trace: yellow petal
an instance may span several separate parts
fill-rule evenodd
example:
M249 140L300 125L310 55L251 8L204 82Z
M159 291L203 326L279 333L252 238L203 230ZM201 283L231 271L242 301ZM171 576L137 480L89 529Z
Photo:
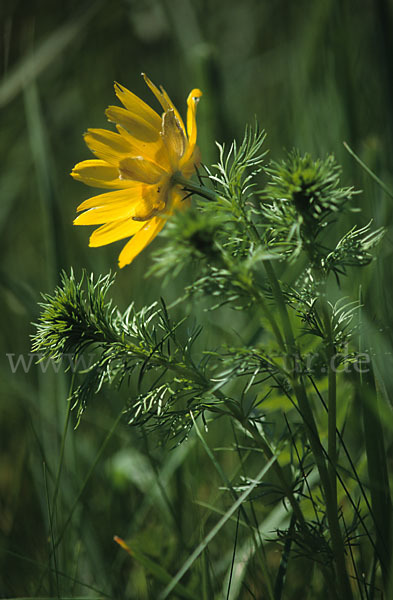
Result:
M115 106L109 106L105 113L109 121L119 124L130 132L133 136L135 138L141 141L149 143L159 141L159 136L160 128L154 127L138 115L136 115L123 108Z
M181 160L179 167L183 176L186 178L190 178L195 172L195 167L200 165L201 159L201 154L198 146L194 146L194 151L190 158L185 162L184 157Z
M186 133L183 121L178 111L165 90L161 85L159 90L147 76L146 74L142 73L142 75L146 83L156 97L160 103L164 111L173 110L184 132L184 134Z
M78 212L89 209L104 206L109 206L119 202L134 203L142 197L142 185L139 183L130 183L130 186L124 190L118 190L97 195L83 201L77 208Z
M196 111L197 105L203 93L198 89L193 89L190 93L187 100L187 104L188 108L187 113L187 130L189 142L190 145L195 146L197 136L196 117Z
M119 166L120 177L123 179L133 180L150 184L158 183L166 174L164 170L153 162L146 160L140 156L135 157L127 157L120 161Z
M169 184L169 180L157 185L142 185L142 197L136 206L133 214L133 218L138 221L147 221L159 213L166 210L168 200Z
M139 231L144 225L142 222L135 221L131 218L128 218L108 223L97 229L91 234L89 242L90 247L97 247L105 245L133 235Z
M113 165L117 165L121 157L132 153L136 150L132 146L129 140L118 134L104 129L88 129L87 133L84 136L85 141L90 150L100 158L108 162Z
M89 209L78 216L74 221L74 225L89 225L102 224L108 222L132 217L139 211L144 210L145 202L142 196L142 186L125 190L120 190L96 196L85 201L79 206L77 210Z
M73 225L98 225L131 217L133 211L132 207L125 204L117 204L114 206L109 206L93 208L82 213L74 220Z
M124 106L131 112L142 117L146 121L153 127L159 129L161 120L159 115L149 106L134 94L124 87L115 82L115 93Z
M166 111L168 110L172 107L165 97L164 97L162 93L153 82L149 79L145 73L142 73L143 79L144 77L145 82L156 97L165 112Z
M171 100L165 89L161 86L160 85L160 89L162 94L166 101L173 110L174 110L176 118L177 118L184 132L184 134L186 134L186 130L181 116L176 107Z
M187 113L187 122L188 142L188 146L187 150L184 155L181 162L181 168L189 161L193 158L195 147L197 135L196 115L196 111L197 105L203 93L198 89L193 89L189 95L187 101L188 108Z
M126 265L131 263L134 258L154 239L161 230L165 224L166 220L158 217L154 217L124 246L119 256L119 267L122 268Z
M186 145L186 140L184 132L173 110L171 109L163 114L162 135L163 142L167 148L173 171L178 169L179 162L185 151Z
M76 180L81 181L87 185L100 188L127 188L131 185L129 181L119 179L119 169L103 160L86 160L76 164L70 175Z
M134 156L140 156L145 159L153 162L165 169L170 170L170 163L167 149L160 135L157 141L149 143L138 140L134 137L125 129L120 125L116 125L117 128L122 137L129 143L133 150L130 154Z

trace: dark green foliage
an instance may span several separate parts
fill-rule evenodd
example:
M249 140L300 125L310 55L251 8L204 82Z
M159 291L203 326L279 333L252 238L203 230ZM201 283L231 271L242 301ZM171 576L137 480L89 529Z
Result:
M337 244L335 249L326 256L326 269L333 270L337 273L345 272L346 267L351 267L364 266L370 263L374 257L371 251L379 244L386 232L385 228L379 228L373 231L371 229L371 222L363 227L353 227Z
M339 188L339 168L332 157L320 162L292 151L287 160L265 170L271 181L264 190L265 201L258 210L259 195L256 178L263 171L261 147L266 135L248 127L241 145L232 144L227 154L220 148L220 161L209 175L217 197L216 201L201 197L190 210L179 211L168 225L165 235L167 245L156 256L155 273L175 276L182 268L194 264L196 278L185 290L186 295L197 294L211 298L211 309L227 304L234 308L261 312L261 317L272 321L268 306L274 295L263 275L263 263L274 257L291 262L303 250L307 258L312 247L312 265L306 268L293 287L285 286L284 293L288 305L299 318L298 339L299 348L308 349L305 334L326 340L326 324L321 310L326 279L330 272L345 273L345 267L367 265L372 258L370 251L382 238L383 230L370 231L370 224L360 229L354 228L340 240L332 252L316 243L316 238L353 196L352 188ZM94 350L96 357L73 395L79 418L90 397L101 389L104 382L119 384L133 376L138 380L138 395L130 401L126 409L130 423L154 425L168 436L187 433L192 424L190 412L196 417L208 410L221 414L228 413L222 406L226 399L211 393L245 375L280 388L285 393L291 390L287 372L274 345L262 352L257 348L238 348L223 355L209 352L194 360L192 349L202 329L198 326L184 337L183 320L173 324L163 301L137 311L132 303L123 315L106 297L114 279L109 275L96 278L83 276L78 283L71 271L70 277L63 273L62 284L52 296L46 295L32 348L46 358L60 359L64 353L71 353L74 361L82 354ZM344 351L351 338L351 321L359 303L344 300L326 306L325 313L329 319L335 349ZM352 351L337 358L337 365L356 360L356 353ZM141 391L145 375L155 373L153 386ZM293 252L279 255L284 234ZM257 400L247 399L245 406L249 418ZM308 372L303 359L298 359L297 369ZM279 222L274 218L279 210L284 219ZM237 407L237 416L243 415L243 408ZM246 386L248 390L255 384L250 381ZM314 369L318 362L314 356Z
M352 188L339 188L341 170L332 155L323 160L313 160L309 153L303 156L296 150L292 150L286 159L278 163L273 162L267 170L270 180L263 191L261 211L266 229L266 241L270 248L276 247L279 252L296 258L303 249L307 252L311 261L319 263L325 254L323 246L319 238L327 226L342 215L343 210L353 208L347 206L355 192Z
M277 538L291 556L307 558L320 565L325 578L337 572L340 594L350 593L344 551L351 545L351 536L365 525L359 508L340 479L353 509L350 515L353 525L341 531L336 497L331 495L332 476L337 479L336 417L332 425L330 415L336 413L336 369L357 362L356 347L350 347L353 331L353 315L359 308L358 302L342 298L333 303L327 299L326 286L330 272L344 274L347 267L367 265L371 259L370 251L382 238L384 230L370 231L370 224L360 229L353 228L330 251L316 240L351 198L352 188L339 188L339 169L332 157L323 162L291 153L286 161L264 171L271 181L265 188L263 205L256 178L263 172L261 146L265 136L248 128L241 146L232 145L227 155L221 147L219 164L208 175L214 189L190 184L190 189L201 196L190 211L180 211L166 230L167 247L158 257L154 271L172 277L187 265L194 265L197 277L186 289L186 296L196 293L219 300L211 306L216 309L224 304L259 315L271 337L262 344L217 349L195 348L204 333L201 325L186 329L186 318L173 322L163 299L137 311L132 303L123 314L106 299L113 277L76 279L63 273L62 282L53 295L45 296L33 346L45 358L61 359L63 352L71 352L73 360L93 349L96 357L72 393L73 406L78 408L78 420L92 397L105 385L129 385L130 397L123 409L131 425L157 431L162 439L182 442L187 438L199 417L210 423L225 415L252 438L257 448L268 460L290 451L290 480L279 465L274 466L276 481L253 482L244 477L242 485L233 486L233 493L254 489L253 500L268 497L290 503L295 518L288 529L278 529ZM328 451L322 446L306 386L310 381L321 398L316 382L322 381L328 372L328 404L322 399L322 407L329 412ZM267 402L274 395L289 402L289 411L294 409L303 423L289 425L279 434L263 413ZM308 259L295 286L283 285L276 279L271 258L292 264L303 255ZM318 502L308 483L308 476L315 468L319 474L322 499ZM316 519L304 519L304 504L311 504ZM280 254L283 239L293 250ZM368 529L365 536L372 542Z
M210 393L211 384L205 372L207 360L194 364L192 354L192 347L201 330L195 329L183 341L177 332L183 321L174 324L170 319L163 301L137 311L132 304L123 315L106 298L109 287L113 284L113 278L109 275L94 280L92 276L77 281L71 271L70 276L62 274L62 285L57 288L52 296L45 295L41 315L33 341L33 349L43 359L61 360L64 353L72 353L72 364L77 365L81 355L89 355L92 350L96 358L88 368L83 369L83 381L72 394L73 405L78 408L78 421L90 398L100 391L104 382L118 386L134 374L140 388L147 373L155 372L159 382L169 372L171 378L169 382L153 388L131 401L125 410L131 423L141 425L153 418L162 429L168 430L168 435L186 434L191 422L190 411L194 411L196 417L206 409L213 410L221 401Z
M56 288L53 295L43 295L43 300L40 304L41 310L40 318L37 324L37 333L33 338L32 350L36 352L42 352L45 356L55 359L61 359L62 355L70 352L77 357L79 353L85 351L92 345L105 342L109 344L118 340L120 333L116 311L112 306L112 300L107 300L106 296L109 289L114 283L114 277L110 274L98 277L95 282L92 274L88 277L84 273L79 282L76 281L72 269L69 277L64 271L61 276L61 285Z
M155 256L155 263L149 273L155 273L161 276L167 274L176 275L183 269L191 266L207 256L210 262L214 263L220 256L216 243L217 237L225 226L224 222L218 213L214 215L193 206L183 211L178 211L169 222L164 230L163 235L166 244Z
M158 599L167 581L187 562L188 570L180 581L194 599L330 600L335 594L336 573L323 577L323 564L331 565L331 544L323 498L302 417L294 406L288 361L280 361L285 345L276 343L266 309L277 319L278 306L263 267L270 257L282 287L296 339L298 372L303 374L326 450L326 326L322 308L327 300L326 314L340 318L340 306L357 302L349 327L342 320L334 342L349 340L348 348L339 347L337 360L348 359L337 379L338 472L346 485L340 521L355 599L379 598L382 592L380 561L389 574L389 489L385 472L391 477L392 317L391 205L393 141L392 132L392 8L388 2L254 2L207 3L200 0L93 2L85 0L3 3L1 105L2 178L0 184L2 356L1 441L0 597ZM203 325L191 351L196 364L213 354L205 366L235 417L216 420L211 410L189 431L192 415L185 413L190 378L146 368L138 390L139 365L119 388L102 370L103 387L96 395L98 370L76 373L71 391L86 383L88 409L76 432L65 425L70 377L47 358L25 370L9 368L22 355L29 366L31 321L37 322L40 291L53 292L61 269L94 272L94 281L115 267L120 245L88 249L89 228L72 228L76 208L88 191L68 176L74 163L91 157L80 135L89 127L106 127L104 107L115 102L112 83L115 79L160 110L138 74L142 71L164 86L184 117L187 91L198 86L204 94L198 110L198 143L206 166L218 161L213 140L241 142L244 125L255 115L268 132L271 155L280 165L284 148L298 147L300 158L309 151L315 160L333 153L343 168L342 185L364 190L347 205L362 208L361 214L345 210L332 213L333 226L323 228L317 238L318 255L326 259L316 275L298 230L289 239L286 221L281 236L270 238L259 208L269 176L261 171L250 194L243 194L247 223L230 215L240 208L217 182L203 181L221 197L210 209L192 197L199 217L183 243L180 216L176 237L169 227L130 267L119 272L109 294L121 312L108 319L109 332L92 322L87 301L83 324L97 340L76 356L82 371L101 360L107 335L116 335L126 305L134 301L136 313L164 296L175 324L190 316L175 332L182 344ZM236 488L248 490L265 460L257 430L280 455L280 463L306 514L308 529L293 517L277 474L268 474L195 561L191 554L235 500ZM187 443L157 447L158 438L151 430L162 393L171 410L180 410L178 442L189 430ZM379 397L376 403L374 378L361 379L353 364L361 351L372 357ZM143 278L158 248L166 278ZM112 541L114 533L126 538L133 552L132 558ZM373 249L367 246L382 228L387 228L381 244ZM345 139L361 160L357 163L343 147ZM227 303L238 312L223 307L212 314L202 310ZM139 403L138 427L127 426ZM198 405L211 400L195 386ZM205 281L208 296L191 296ZM142 426L147 411L152 393L151 418ZM176 429L175 414L162 414ZM247 432L236 417L257 428ZM186 286L191 286L189 298L180 303ZM301 358L311 356L312 374ZM86 303L89 274L82 286ZM185 402L176 396L184 383ZM252 292L258 286L266 305ZM263 244L251 232L252 221ZM348 460L346 450L354 460L355 473ZM368 268L352 268L369 261ZM175 281L171 273L182 270ZM359 233L373 219L369 230Z
M332 155L323 160L313 160L310 154L300 155L299 150L293 150L284 161L272 163L267 170L271 180L265 189L266 197L273 200L288 202L292 204L299 216L311 229L315 228L315 238L318 233L318 229L325 227L327 223L326 219L333 213L342 210L354 193L352 188L339 188L341 169Z

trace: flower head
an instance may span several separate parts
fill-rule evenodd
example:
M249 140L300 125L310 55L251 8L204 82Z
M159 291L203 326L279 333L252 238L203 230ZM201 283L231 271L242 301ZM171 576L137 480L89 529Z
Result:
M174 210L183 206L186 193L176 179L176 175L189 179L199 161L199 151L196 145L197 130L196 125L196 106L202 94L199 89L192 90L188 97L187 122L185 126L179 113L163 88L159 89L143 74L145 81L158 100L163 110L162 117L134 94L119 84L115 84L115 92L124 107L111 106L105 111L109 121L116 123L117 133L103 129L89 129L84 137L86 144L98 159L79 162L72 171L72 176L90 186L113 190L85 200L76 210L83 211L73 222L77 225L102 225L90 235L89 246L98 247L122 239L131 237L118 256L120 269L130 263L159 233Z

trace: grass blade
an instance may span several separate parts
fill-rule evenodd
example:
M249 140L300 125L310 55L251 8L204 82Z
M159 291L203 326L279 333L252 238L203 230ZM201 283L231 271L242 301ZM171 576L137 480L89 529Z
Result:
M368 174L383 190L389 197L393 199L393 193L373 171L363 162L360 158L350 147L346 142L343 142L344 146L349 153Z
M150 573L159 581L165 584L171 581L172 579L171 575L161 566L140 551L136 547L131 548L119 536L114 536L114 541L127 551L130 556L136 560ZM179 583L177 583L173 589L178 596L187 600L198 600L198 598Z
M277 459L278 458L274 456L261 470L256 477L251 485L241 494L237 500L214 527L201 543L198 546L185 562L182 567L174 577L171 582L160 595L159 600L165 600L174 589L180 580L203 551L219 532L221 529L248 497L269 470L270 468Z
M59 55L69 46L88 22L95 14L102 3L100 0L91 5L82 15L67 22L56 30L41 43L36 50L22 59L19 63L0 85L0 108L8 103L26 87L30 83L36 79L50 64L57 60Z

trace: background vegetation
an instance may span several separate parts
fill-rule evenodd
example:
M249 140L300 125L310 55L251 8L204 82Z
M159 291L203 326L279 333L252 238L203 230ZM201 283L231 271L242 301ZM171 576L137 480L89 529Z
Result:
M360 274L352 273L344 293L356 300L360 283L369 321L369 344L378 349L379 363L388 396L393 389L392 348L392 202L345 150L342 143L345 139L377 175L392 188L393 133L392 8L387 0L256 1L162 0L31 2L13 0L1 6L2 59L0 148L2 157L0 218L2 262L0 274L2 334L1 344L0 499L0 594L4 597L68 597L155 598L157 589L149 568L132 559L112 541L119 534L173 573L232 501L220 489L222 482L196 435L175 450L120 420L108 444L102 447L121 410L124 395L105 391L90 406L78 429L68 434L60 488L57 493L58 512L63 516L55 537L74 508L54 562L50 557L50 538L55 529L48 509L60 454L71 375L37 366L12 372L9 355L24 355L29 364L30 341L41 292L52 292L62 268L104 274L115 267L120 244L89 250L87 228L72 228L75 208L90 192L68 176L73 164L90 156L81 136L86 127L107 127L103 109L115 101L112 84L115 79L152 104L152 97L138 73L145 71L155 83L162 83L181 111L190 88L199 86L205 94L198 108L199 142L206 165L218 160L214 140L229 142L242 137L245 124L257 119L268 132L267 145L274 160L294 146L322 157L333 152L343 167L343 183L364 190L356 199L362 210L358 224L369 222L389 228L376 263ZM169 303L183 291L185 278L165 287L161 279L143 277L152 260L150 248L118 274L112 293L123 308L133 299L138 308L164 295ZM236 477L237 461L229 447L234 438L229 423L213 424L203 435L229 478ZM255 326L228 312L208 315L196 304L188 309L209 330L211 346L223 344L228 334L228 318L235 331ZM203 558L214 567L213 580L222 581L219 557L234 547L236 521L222 530ZM259 570L250 562L241 598L259 598ZM302 598L310 577L301 569L293 569L291 599ZM362 438L352 406L352 442L361 456ZM272 545L266 559L271 565L280 561L276 546ZM392 457L392 431L388 429L388 458ZM343 232L348 226L348 216L340 216ZM163 242L159 238L151 248L157 250ZM198 577L198 566L189 577Z

